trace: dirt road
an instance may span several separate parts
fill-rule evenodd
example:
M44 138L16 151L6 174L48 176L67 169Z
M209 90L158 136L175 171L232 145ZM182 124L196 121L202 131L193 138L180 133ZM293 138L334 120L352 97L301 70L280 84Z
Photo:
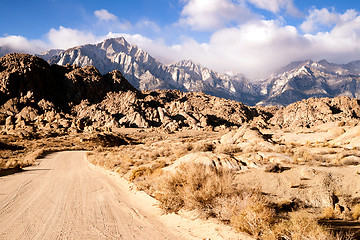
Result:
M170 231L162 224L150 215L135 208L132 202L112 180L104 174L90 166L88 162L84 160L85 152L72 152L57 153L50 155L37 166L29 168L22 172L11 175L0 177L0 239L184 239L184 237Z

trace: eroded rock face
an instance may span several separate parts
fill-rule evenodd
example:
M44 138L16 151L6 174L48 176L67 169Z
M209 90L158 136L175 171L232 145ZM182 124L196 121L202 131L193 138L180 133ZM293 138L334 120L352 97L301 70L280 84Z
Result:
M51 72L49 64L42 59L30 55L22 54L8 54L0 59L0 104L4 104L8 100L15 97L19 98L24 95L25 95L30 91L34 93L36 97L45 97L53 101L57 97L55 93L57 87L59 87Z
M360 103L358 99L353 99L343 96L345 97L329 98L319 98L321 99L312 98L305 100L300 101L289 105L278 110L270 120L270 123L276 126L283 128L310 127L320 125L324 123L330 122L341 121L358 120L360 117Z
M158 90L156 91L145 91L140 94L124 92L108 94L104 101L98 104L100 109L106 109L108 113L120 119L120 125L143 127L161 127L170 131L175 131L184 128L194 129L211 128L220 126L229 127L235 127L240 126L244 123L250 121L255 117L262 115L267 118L263 111L246 106L241 103L210 96L200 93L185 93L175 90Z
M65 105L69 103L77 104L86 99L91 102L100 102L108 92L130 91L136 91L118 71L114 71L103 76L99 72L96 68L89 66L82 68L68 65L64 66L53 65L51 66L46 62L40 58L25 54L19 54L13 53L0 58L0 104L4 103L11 98L19 98L26 95L29 92L33 94L34 99L38 101L44 99L58 105Z
M105 115L102 110L97 110L95 106L91 111L83 112L84 101L91 105L95 103L101 102L108 93L126 91L137 93L136 89L132 87L119 71L114 71L102 76L97 69L91 66L83 68L68 65L64 66L50 65L40 58L25 54L8 54L0 59L0 124L4 124L7 132L13 134L20 132L28 136L37 130L62 133L75 132L83 130L88 125L92 126L94 121L96 127L101 127L113 123L112 127L118 125L113 117ZM24 131L29 132L29 134L25 134Z

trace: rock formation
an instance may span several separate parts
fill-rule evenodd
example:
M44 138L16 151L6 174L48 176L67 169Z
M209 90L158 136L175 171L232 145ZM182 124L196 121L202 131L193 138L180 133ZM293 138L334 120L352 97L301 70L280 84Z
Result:
M360 117L360 101L357 99L352 99L348 97L338 97L334 98L312 98L294 103L280 109L276 112L269 122L274 125L283 128L310 127L320 125L324 123L339 121L348 122L351 120L358 121Z
M250 124L254 127L266 128L274 126L282 128L308 127L331 121L353 121L357 122L360 115L359 101L348 97L313 99L304 100L279 109L275 107L250 107L236 101L211 96L201 92L183 92L175 90L138 91L128 82L117 69L102 76L94 66L79 67L74 65L61 66L49 64L40 58L24 54L8 54L0 59L0 124L3 132L29 138L41 135L48 136L54 134L65 134L85 131L92 132L99 130L106 131L119 127L158 128L168 132L177 131L183 129L198 129L217 130L229 128L237 128L245 124Z
M40 58L24 54L9 54L0 59L0 78L1 82L0 97L0 124L4 125L5 132L31 138L38 129L43 134L59 134L83 131L108 130L115 127L138 127L142 128L155 127L160 127L166 131L175 131L183 128L198 129L238 126L257 117L266 121L271 117L272 113L260 108L249 107L239 102L214 97L201 93L185 93L175 90L163 90L139 92L116 70L102 76L94 66L79 67L68 65L64 66L50 65Z

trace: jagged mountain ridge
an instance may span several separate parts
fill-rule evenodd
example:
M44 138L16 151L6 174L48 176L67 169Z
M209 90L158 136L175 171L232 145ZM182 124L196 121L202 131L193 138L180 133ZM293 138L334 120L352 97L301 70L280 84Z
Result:
M60 53L65 50L62 49L53 49L46 51L39 54L35 54L35 56L38 56L42 58L46 61L48 61L55 56L60 54Z
M329 63L325 60L323 60L316 62L309 60L310 61L298 62L294 62L283 68L283 73L281 70L268 79L260 83L261 94L266 97L259 103L263 105L287 105L303 99L307 99L313 97L319 98L324 97L329 97L346 96L355 98L359 98L360 94L360 62L358 61L351 62L347 64L337 64Z
M243 102L248 105L287 105L303 99L314 97L333 97L340 96L359 97L360 61L356 61L345 64L334 64L323 60L316 62L310 60L306 61L293 62L274 73L268 79L258 82L251 82L241 75L232 76L218 73L190 60L186 60L168 65L164 65L136 46L129 44L123 37L106 40L97 44L91 44L75 47L61 52L50 59L48 63L54 63L62 65L73 64L81 66L94 65L102 74L116 69L120 70L133 86L141 90L168 89L177 89L181 91L201 91L207 94Z
M120 70L133 86L141 90L170 89L177 89L183 91L200 91L215 96L242 101L251 104L255 104L254 91L251 84L247 82L243 76L238 75L234 77L224 74L219 74L209 69L191 61L182 61L175 64L165 65L161 63L147 53L136 46L128 43L123 37L119 38L108 39L98 44L89 44L68 49L60 53L49 60L49 63L62 65L71 64L82 66L94 65L103 74L116 69Z

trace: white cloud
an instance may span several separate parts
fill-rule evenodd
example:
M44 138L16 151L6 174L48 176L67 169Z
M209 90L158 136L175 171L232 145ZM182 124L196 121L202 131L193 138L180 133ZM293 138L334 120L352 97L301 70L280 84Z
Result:
M47 33L47 37L51 46L55 48L64 49L79 45L81 45L89 43L94 43L96 42L100 39L93 34L89 32L68 28L61 26L57 29L51 28L49 32Z
M36 53L49 49L50 45L49 45L44 42L40 40L29 40L26 38L21 36L11 35L10 36L0 37L0 46L2 46L8 48L12 51L27 53L33 54Z
M320 32L314 35L306 35L312 43L312 45L317 54L331 61L338 62L343 62L355 60L360 60L360 48L359 44L360 38L360 15L351 20L337 24L331 31L327 32Z
M265 72L270 72L292 61L310 59L319 60L324 58L331 62L342 63L360 59L360 14L351 9L340 15L334 11L315 10L313 9L306 20L313 19L315 25L322 24L332 24L327 31L303 34L296 27L288 25L282 20L264 20L254 19L233 27L223 27L213 32L208 42L199 42L190 37L180 36L178 44L168 45L163 38L149 38L139 34L122 34L121 31L110 32L106 35L98 35L94 33L65 27L53 28L44 36L43 40L30 40L20 36L10 36L0 37L0 46L7 46L27 52L34 53L53 48L60 48L64 49L84 44L102 42L105 38L124 36L130 44L135 44L149 53L154 57L164 63L170 63L185 59L192 59L210 68L220 72L230 71L243 73L250 77ZM143 21L133 26L137 29L145 28L151 26L156 29L152 22ZM316 17L320 18L324 16L322 22L315 21ZM317 26L310 26L309 29Z
M217 31L213 34L207 47L211 53L212 57L208 58L203 57L200 61L207 65L220 71L239 71L249 76L253 76L262 73L271 71L294 60L302 59L306 56L304 49L309 48L309 42L303 36L299 35L296 27L284 25L278 21L268 21L262 20L247 23L235 28L228 28Z
M173 62L184 59L192 59L210 68L220 72L232 71L233 72L240 72L252 77L265 73L269 73L293 61L312 59L317 60L326 59L331 62L344 63L359 59L360 51L360 16L359 16L350 21L344 22L333 27L331 31L314 34L301 34L294 26L286 25L282 21L268 20L256 20L231 28L224 28L217 31L212 35L210 41L206 43L200 43L190 38L186 39L180 44L167 46L164 41L158 40L152 40L139 35L135 37L134 35L125 36L128 41L137 45L147 51L153 56L167 63Z
M300 13L298 9L296 7L293 2L293 0L246 0L251 3L257 7L274 13L279 13L281 9L285 9L287 13L297 16L301 14Z
M109 20L116 21L118 19L115 15L109 12L105 9L99 9L101 10L96 10L94 13L95 16L101 21L111 21Z
M140 29L145 29L143 28L149 29L155 32L160 32L161 30L161 29L155 22L147 20L140 20L140 21L136 23L135 28Z
M121 20L115 15L109 12L105 9L95 10L94 13L95 17L98 19L97 26L98 27L102 29L105 29L109 31L123 31L127 30L132 29L132 25L129 21L121 19Z
M327 28L332 27L332 26L338 24L342 24L351 21L357 17L358 13L354 10L348 10L343 14L336 13L333 8L330 12L328 9L324 8L319 10L320 9L315 9L310 10L309 14L299 28L306 33L311 33L319 31L323 27Z
M187 0L185 5L181 13L181 17L178 23L184 26L190 26L194 30L213 30L218 29L224 27L228 23L233 21L240 22L253 17L250 11L242 1L235 3L230 0Z
M221 29L212 35L210 42L206 43L200 43L191 38L186 38L179 44L168 46L163 39L157 39L153 40L138 34L134 35L122 34L130 43L134 44L147 51L154 57L164 63L170 63L186 59L192 59L210 68L220 72L230 71L243 73L253 76L259 73L271 71L294 60L299 60L307 57L304 49L309 48L309 41L304 37L299 34L295 27L289 26L283 26L281 22L275 21L255 20L239 27Z

